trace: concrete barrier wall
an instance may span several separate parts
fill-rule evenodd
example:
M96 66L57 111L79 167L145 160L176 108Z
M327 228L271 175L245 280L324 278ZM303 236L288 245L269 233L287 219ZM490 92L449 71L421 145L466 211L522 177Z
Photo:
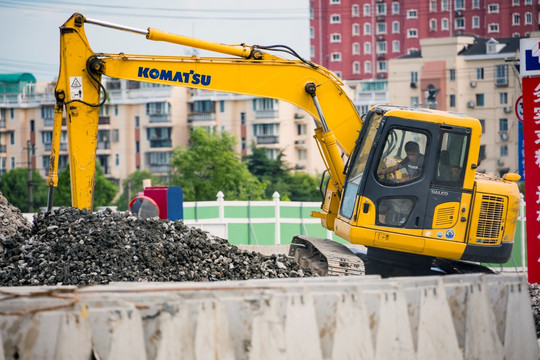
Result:
M525 277L516 275L463 275L455 276L381 279L377 276L241 281L206 283L122 283L81 288L69 287L41 287L1 288L0 315L0 359L117 359L425 359L538 359L539 352Z

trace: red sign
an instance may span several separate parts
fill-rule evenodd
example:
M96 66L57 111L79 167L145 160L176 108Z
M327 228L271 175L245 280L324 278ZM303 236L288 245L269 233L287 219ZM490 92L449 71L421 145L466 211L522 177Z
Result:
M527 230L527 246L528 278L530 283L540 283L540 77L522 78L523 90L523 112L524 146L525 172L527 180L525 183Z

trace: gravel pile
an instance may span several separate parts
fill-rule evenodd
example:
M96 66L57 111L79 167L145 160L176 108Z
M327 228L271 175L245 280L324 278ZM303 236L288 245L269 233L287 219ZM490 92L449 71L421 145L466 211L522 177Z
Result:
M13 211L11 215L17 220L11 224L22 223L18 227L14 225L0 239L4 253L0 261L0 286L43 285L76 285L105 284L118 281L207 281L314 276L309 270L301 270L296 263L283 255L264 256L258 253L242 250L223 239L211 235L199 229L186 226L180 221L173 222L156 218L144 219L132 215L128 212L106 211L94 213L72 208L61 208L50 212L37 214L31 229L20 212ZM11 208L1 203L0 212L8 213L3 208Z
M0 193L0 245L12 239L19 239L30 231L31 225L22 214L22 212L16 207L8 203L7 199ZM0 250L0 257L2 253Z

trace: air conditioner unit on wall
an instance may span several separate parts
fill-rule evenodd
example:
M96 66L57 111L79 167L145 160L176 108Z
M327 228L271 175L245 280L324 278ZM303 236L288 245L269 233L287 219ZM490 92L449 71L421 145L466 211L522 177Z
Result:
M475 105L474 101L470 101L467 103L467 107L472 108L476 107L475 106Z
M473 81L470 82L470 87L473 88L475 88L477 85L477 83Z
M507 113L511 113L512 111L512 107L510 106L505 106L503 109L504 112Z
M505 142L508 141L509 137L508 138L508 133L505 131L501 131L499 135L500 135L500 139Z
M497 165L500 166L504 166L505 164L503 160L501 159L500 159L497 161Z

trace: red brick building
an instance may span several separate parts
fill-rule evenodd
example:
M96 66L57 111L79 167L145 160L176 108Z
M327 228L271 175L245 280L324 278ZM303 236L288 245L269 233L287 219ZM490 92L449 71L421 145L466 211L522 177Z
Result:
M345 80L386 79L388 70L388 60L406 55L419 50L421 38L438 38L462 35L473 35L484 38L517 37L527 37L530 33L539 29L540 0L310 0L310 16L311 60L329 69Z

